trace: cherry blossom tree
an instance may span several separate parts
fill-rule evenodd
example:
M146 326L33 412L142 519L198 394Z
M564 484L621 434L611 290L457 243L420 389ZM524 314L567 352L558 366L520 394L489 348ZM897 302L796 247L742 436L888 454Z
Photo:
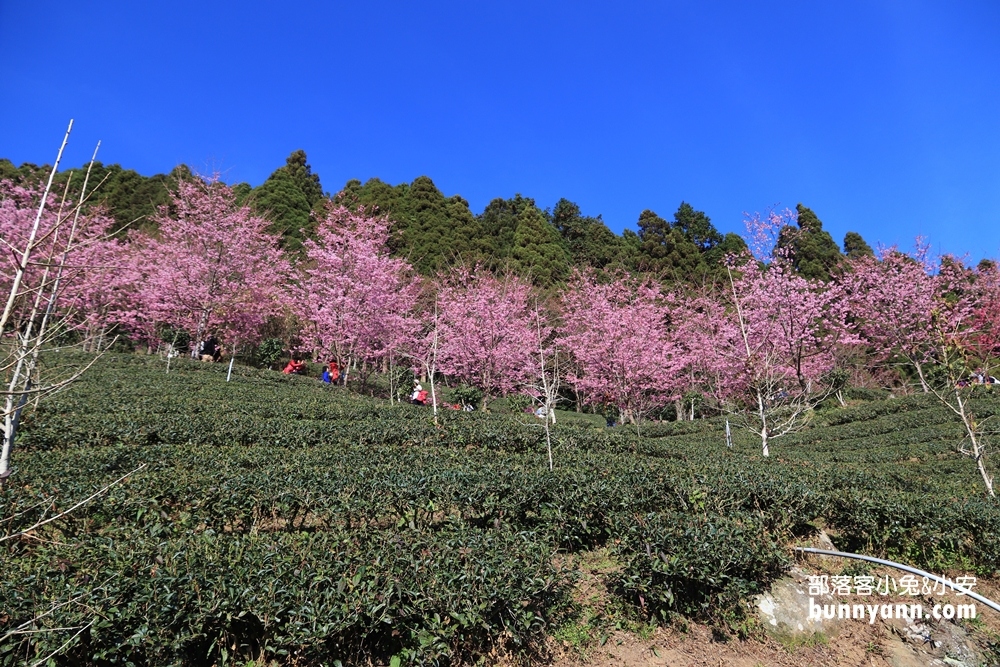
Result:
M233 191L218 180L179 182L170 204L162 208L156 219L157 234L134 234L131 239L136 255L136 269L140 274L136 308L120 314L131 330L149 335L156 325L165 324L188 331L198 340L212 332L235 350L238 346L257 342L262 326L270 316L280 311L282 293L286 290L289 273L288 263L278 247L279 238L266 232L268 221L253 214L247 205L237 205Z
M996 333L990 329L991 321L976 316L980 309L979 298L990 294L989 285L977 285L973 273L964 270L957 261L944 262L935 278L936 287L934 308L931 314L931 354L943 376L943 382L929 382L930 389L940 403L949 409L962 422L966 437L955 447L959 453L973 460L990 496L995 497L993 478L986 467L987 447L986 432L969 403L970 394L982 388L978 384L966 382L973 373L982 374L990 356L991 348L983 346L983 340L990 340Z
M729 320L727 326L719 327L715 341L717 352L728 359L730 372L720 396L724 402L733 403L745 418L743 425L760 437L763 455L768 457L770 441L805 426L810 409L827 395L823 377L835 366L835 346L852 338L847 321L847 311L837 286L807 280L796 274L789 262L779 258L765 268L752 259L737 268L729 266L730 292L726 310Z
M4 295L9 296L4 314L4 325L23 320L35 301L31 297L38 294L50 274L46 270L66 244L66 236L74 206L50 194L43 199L43 192L5 182L0 182L0 241L3 245L4 261L0 263L0 289ZM59 244L60 231L63 237L63 245Z
M675 399L683 378L678 374L685 362L670 330L670 312L665 297L655 284L624 276L617 276L607 282L592 273L576 273L563 296L559 344L571 354L576 368L568 373L567 380L576 387L590 404L606 404L616 407L623 422L627 420L637 425L642 415Z
M483 391L482 408L486 409L491 398L508 394L523 386L534 374L536 366L537 329L532 307L531 287L511 274L498 277L483 269L461 267L444 278L438 295L437 358L438 369L445 374L459 379ZM549 333L545 325L541 328L543 340Z
M834 368L836 346L854 341L854 333L848 323L848 308L839 285L806 280L796 273L789 259L779 251L767 253L765 245L784 226L794 220L794 214L786 213L746 216L748 232L757 256L771 258L770 265L751 257L730 258L727 268L729 281L727 293L720 300L721 308L705 308L702 331L720 358L707 365L718 379L714 394L720 405L738 416L740 425L760 437L763 456L769 456L770 441L804 427L811 408L826 396L825 376Z
M706 397L727 400L741 387L732 356L721 355L717 346L719 340L735 340L738 336L735 325L725 310L725 294L714 293L714 286L708 285L703 293L694 293L676 297L673 315L675 344L680 348L680 358L684 360L682 391L689 395L700 394L702 398ZM678 400L677 405L678 420L683 419L685 406Z
M995 496L992 476L985 465L988 449L985 431L969 403L970 394L978 388L967 380L972 373L981 373L993 354L992 342L997 332L992 328L993 318L983 312L995 301L995 278L988 269L977 274L967 270L956 260L949 258L942 262L930 261L927 246L918 239L916 254L910 256L891 248L882 252L880 262L866 257L854 261L846 281L851 285L852 308L860 327L876 358L887 363L900 360L913 370L923 391L932 394L962 422L966 437L955 447L959 453L973 460L990 496Z
M994 262L981 262L975 276L975 287L978 296L974 308L972 328L975 333L975 338L974 342L984 360L995 360L1000 358L1000 267Z
M30 397L36 401L67 386L89 367L73 369L59 377L42 377L40 370L40 350L62 331L61 323L57 323L54 311L67 259L77 247L83 200L71 204L67 198L69 181L58 203L50 197L53 180L72 129L71 120L44 190L38 191L15 187L9 182L0 182L0 237L13 261L0 270L0 287L7 291L0 323L0 338L4 339L2 364L5 378L3 420L3 441L0 450L0 486L11 473L10 460L21 415ZM92 217L82 216L85 227ZM88 191L86 177L82 192Z
M71 318L74 327L83 337L82 346L85 351L99 352L112 340L111 333L119 323L134 320L137 289L142 277L134 255L132 245L120 239L107 237L104 233L110 227L104 227L100 235L90 235L68 259L65 269L69 279L59 293L59 310ZM108 218L109 226L114 224L113 219Z
M932 314L934 310L937 281L934 276L936 267L929 257L929 248L918 238L916 252L911 256L892 248L881 250L879 258L863 256L852 261L842 283L848 295L852 315L858 323L859 332L868 344L872 360L877 363L897 361L915 372L921 388L925 393L931 391L924 367L933 360Z
M294 309L303 323L306 346L320 359L335 358L343 368L356 359L370 364L400 352L420 334L420 323L412 313L420 286L406 260L390 257L388 246L389 223L386 217L366 213L363 208L353 212L341 206L330 205L317 231L316 240L305 241L306 260Z
M562 376L559 360L559 350L547 345L547 341L543 336L543 328L546 332L550 332L549 327L542 327L545 319L536 301L533 313L536 327L537 359L536 381L529 385L529 390L539 407L537 413L543 420L543 427L545 431L549 470L553 470L553 463L551 430L550 426L556 423L555 405L560 401L559 394Z

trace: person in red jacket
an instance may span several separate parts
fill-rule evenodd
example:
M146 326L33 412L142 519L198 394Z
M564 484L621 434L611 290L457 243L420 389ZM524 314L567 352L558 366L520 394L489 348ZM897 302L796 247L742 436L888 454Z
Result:
M300 359L293 357L286 366L283 371L284 374L297 374L302 375L305 371L305 363Z
M419 405L423 406L426 405L426 400L428 395L427 391L423 389L418 380L415 379L413 385L413 393L412 391L410 402L415 405Z

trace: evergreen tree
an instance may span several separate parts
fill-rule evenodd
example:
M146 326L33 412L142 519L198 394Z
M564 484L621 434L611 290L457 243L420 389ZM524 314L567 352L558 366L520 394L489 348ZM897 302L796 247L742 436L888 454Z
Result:
M477 218L484 235L489 241L493 268L498 268L511 258L514 246L514 236L519 217L525 208L537 208L533 199L524 197L518 193L512 199L494 198Z
M8 159L2 158L0 161L0 180L11 180L16 182L18 171L16 166Z
M468 259L476 253L478 226L466 202L460 198L446 198L428 176L421 176L414 180L408 190L406 204L411 220L409 225L403 228L403 238L418 269L428 273L441 270L460 259Z
M307 156L304 150L299 149L290 154L286 160L286 164L283 168L312 207L314 207L325 199L319 175L313 173L311 168L307 161Z
M116 220L115 233L124 233L133 229L149 231L159 228L156 219L160 207L172 205L171 193L176 190L180 183L195 183L198 179L186 165L179 165L168 173L145 177L132 170L126 170L116 163L98 172L96 162L89 183L102 183L93 194L91 201L105 206ZM74 189L82 185L79 171L73 179Z
M256 211L272 221L270 232L280 234L284 248L295 251L301 250L304 239L311 237L315 224L314 208L321 204L324 198L319 176L312 173L305 151L296 150L286 158L286 164L273 172L263 184L254 190L254 204Z
M697 245L686 237L683 232L650 210L643 210L638 219L640 245L637 261L637 269L650 272L664 278L676 280L696 280L705 274L707 268Z
M16 185L22 186L35 185L42 181L48 174L49 165L43 165L41 166L26 162L17 167L9 159L0 159L0 180L10 180Z
M673 227L681 231L687 239L693 243L703 252L709 251L724 239L712 224L709 218L704 212L694 210L690 204L682 201L674 217Z
M540 286L550 286L564 280L569 272L569 255L562 244L559 233L536 206L524 206L519 214L514 231L511 258L513 271Z
M245 205L252 194L253 190L249 183L241 182L231 186L235 199L236 206L241 206Z
M704 254L705 261L709 269L712 273L721 276L726 274L722 265L723 261L729 256L739 256L749 252L748 246L742 236L733 232L728 232L717 245L713 247Z
M823 230L821 221L811 209L799 203L796 208L798 212L797 229L788 225L780 230L777 246L779 251L786 253L797 273L807 279L829 280L833 272L843 259L839 247L827 231Z
M300 250L311 226L311 207L307 199L288 172L278 169L260 186L253 193L255 210L272 222L268 231L280 235L283 247L289 250L296 251Z
M394 187L374 178L363 184L355 179L347 183L339 198L349 209L364 205L368 210L375 206L379 213L387 215L394 227L388 246L394 256L407 258L416 270L425 275L431 275L458 261L473 263L482 261L493 250L484 239L479 223L471 212L467 201L457 195L446 198L429 177L420 176L410 184L404 183Z
M865 241L859 233L850 231L845 234L843 245L844 247L844 253L848 259L853 259L864 256L874 257L874 253L871 247Z
M606 225L600 216L595 217L583 216L578 205L565 199L559 199L550 216L551 223L559 233L574 265L579 266L589 266L600 269L613 264L630 266L634 260L632 249L625 241L623 237L616 236Z

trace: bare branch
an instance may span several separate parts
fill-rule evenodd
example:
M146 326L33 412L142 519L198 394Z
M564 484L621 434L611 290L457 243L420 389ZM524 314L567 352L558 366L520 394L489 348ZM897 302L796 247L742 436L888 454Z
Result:
M68 509L48 519L39 522L23 531L0 538L0 543L12 539L23 536L32 531L40 527L67 515L94 499L125 479L148 466L148 463L144 463L136 469L128 473L108 484L90 496Z

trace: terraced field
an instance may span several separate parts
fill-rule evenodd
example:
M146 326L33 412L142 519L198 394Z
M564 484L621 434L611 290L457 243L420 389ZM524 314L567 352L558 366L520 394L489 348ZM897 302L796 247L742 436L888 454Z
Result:
M684 618L710 623L724 633L743 633L750 599L786 571L792 560L789 545L825 526L838 548L889 557L941 572L956 568L992 577L1000 568L1000 512L982 489L972 462L953 453L962 429L944 410L922 395L819 410L806 431L774 442L772 458L763 459L752 439L740 433L729 450L719 420L644 425L642 431L600 428L571 416L553 429L555 470L548 471L543 430L527 416L447 412L434 424L429 409L366 398L308 379L240 368L226 384L224 368L182 362L167 374L162 360L108 355L71 389L48 400L24 420L12 480L0 494L0 533L11 536L67 508L128 472L129 478L70 514L1 544L5 583L0 588L0 636L20 626L47 631L13 635L0 643L0 665L40 658L61 646L61 664L224 664L258 658L294 664L444 664L494 660L498 655L539 656L547 637L572 623L580 609L572 591L582 572L573 565L595 553L608 562L597 582L612 602L617 623L666 624ZM1000 411L998 397L985 392L972 400L980 419Z

